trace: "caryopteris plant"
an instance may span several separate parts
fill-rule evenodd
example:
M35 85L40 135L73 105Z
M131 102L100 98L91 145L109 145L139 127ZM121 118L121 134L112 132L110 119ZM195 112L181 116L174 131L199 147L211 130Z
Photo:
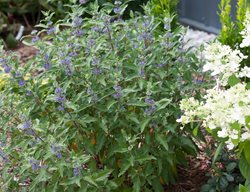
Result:
M45 29L33 35L32 41L38 52L34 59L22 66L18 63L17 57L12 53L1 51L1 65L8 76L4 87L0 94L1 114L0 118L2 147L0 152L4 165L1 176L4 182L0 189L7 191L28 191L32 192L53 191L81 192L86 191L94 192L107 191L154 191L158 192L163 191L163 185L173 183L177 175L177 165L186 164L185 155L190 154L195 155L196 149L188 132L181 129L175 119L181 114L177 102L196 89L192 77L197 69L197 61L193 55L182 49L183 30L179 27L174 31L166 27L164 32L156 27L162 21L152 15L150 7L145 7L145 15L131 13L131 19L124 21L122 16L127 5L117 1L113 4L106 4L101 10L97 3L91 3L89 8L73 5L71 13L66 21L52 24L49 13L41 25ZM165 26L170 25L171 18L164 18ZM91 14L89 18L80 17L86 13Z

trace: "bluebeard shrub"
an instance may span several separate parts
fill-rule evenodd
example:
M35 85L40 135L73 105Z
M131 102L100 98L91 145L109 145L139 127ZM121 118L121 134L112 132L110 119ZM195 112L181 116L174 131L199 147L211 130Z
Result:
M101 10L94 2L88 9L75 6L69 20L48 25L40 24L46 29L35 34L36 41L32 41L39 52L34 59L22 66L18 64L17 57L12 53L2 52L3 58L0 62L9 66L5 72L10 73L6 81L5 87L1 93L1 123L3 139L7 140L7 134L11 137L1 154L5 154L4 158L9 159L5 164L2 175L4 182L1 188L7 191L20 191L20 186L27 191L116 191L120 190L135 191L163 191L163 185L173 183L177 175L177 165L186 164L185 155L190 154L195 155L196 149L188 132L181 129L175 119L181 114L177 103L189 93L196 90L201 85L192 84L192 76L196 71L198 63L193 54L182 50L183 28L177 28L174 32L168 28L163 32L157 28L162 21L152 16L150 7L145 6L145 15L131 13L131 19L124 21L121 15L126 8L126 4L109 4ZM93 14L93 18L80 18L83 13ZM75 29L85 32L80 35L75 33ZM40 37L41 33L45 33L48 29L48 36ZM48 15L44 22L48 22L52 18ZM27 180L31 180L28 185L21 185ZM108 15L114 10L117 15ZM181 83L177 80L181 78Z

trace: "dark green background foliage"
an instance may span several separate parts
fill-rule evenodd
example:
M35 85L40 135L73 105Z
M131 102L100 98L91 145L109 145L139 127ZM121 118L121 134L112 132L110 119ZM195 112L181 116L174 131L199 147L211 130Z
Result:
M11 48L15 47L17 43L14 37L17 33L21 24L25 26L25 34L29 33L32 29L43 17L40 11L47 11L49 10L55 12L53 19L54 23L58 20L62 19L67 15L66 13L70 11L70 8L66 5L79 4L79 0L16 0L0 0L0 34L6 41L7 45ZM175 14L175 9L178 1L158 0L156 1L152 1L153 12L156 17L164 18L166 16ZM143 12L142 5L146 4L150 0L136 0L128 3L128 7L125 12L123 16L125 18L129 18L130 11L136 11ZM100 6L106 3L114 3L114 0L98 0ZM177 27L176 23L178 19L175 17L174 21L171 25L175 28ZM90 0L81 6L87 6L91 2L95 2L92 0Z
M67 0L62 1L36 0L0 0L0 36L5 39L6 44L10 48L14 48L17 44L14 36L19 32L20 25L24 25L25 29L24 34L28 33L32 30L35 25L39 23L42 16L41 10L47 10L54 11L55 13L56 20L60 19L65 17L65 13L71 9L64 6L64 4L71 2Z
M18 0L0 0L0 35L5 41L6 45L10 48L15 48L17 45L17 41L15 40L15 36L18 32L20 25L25 25L25 30L24 34L29 33L36 24L40 22L43 17L41 11L47 11L49 10L55 13L53 20L55 22L60 19L62 19L67 15L66 13L70 11L70 8L66 6L69 4L73 4L80 3L76 0ZM137 11L142 11L141 5L149 0L138 0L130 3L126 13L124 15L128 18L130 10ZM99 4L102 5L108 2L113 2L110 0L99 0ZM81 5L84 6L88 5L88 3ZM92 0L87 2L93 2Z
M163 21L152 16L152 11L148 6L145 10L145 15L139 15L128 20L119 19L126 6L122 5L115 15L110 15L114 8L112 4L106 6L99 11L99 7L95 4L91 4L89 8L74 6L69 20L64 23L58 22L56 26L52 26L48 16L43 23L48 25L49 35L37 41L35 45L39 51L38 55L23 67L19 65L16 57L9 53L5 53L5 60L0 60L6 71L10 70L10 77L1 93L1 112L2 142L6 144L1 154L4 154L5 165L2 176L5 184L0 187L6 191L20 191L20 183L31 182L27 187L23 187L23 191L92 191L150 191L163 192L163 184L173 183L177 175L177 165L186 164L185 155L190 154L195 155L196 150L189 133L181 129L176 120L180 114L179 101L195 91L198 85L194 84L192 76L197 70L197 59L187 50L182 49L182 42L183 32L181 28L171 31L169 27L172 18L168 18L165 22L166 31L159 30L158 25ZM78 18L86 11L93 18ZM7 135L11 136L11 141L7 142ZM14 181L13 177L18 177L18 181Z

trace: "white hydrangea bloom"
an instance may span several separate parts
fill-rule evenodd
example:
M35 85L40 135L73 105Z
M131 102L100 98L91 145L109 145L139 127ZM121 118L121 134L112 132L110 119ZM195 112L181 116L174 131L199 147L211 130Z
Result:
M219 42L216 42L205 47L204 56L206 62L203 68L203 72L211 71L211 75L216 77L217 83L216 87L207 91L204 97L204 102L200 102L194 99L193 97L189 99L184 99L181 103L180 107L183 112L183 116L177 120L184 125L198 120L201 121L203 126L216 131L218 137L226 139L226 145L229 150L233 149L235 145L246 140L250 140L250 123L246 124L247 120L250 116L250 90L246 89L246 83L239 83L227 89L223 89L223 86L227 86L229 77L233 75L240 78L244 78L245 77L250 78L250 67L246 66L241 69L241 65L242 60L248 58L238 50L234 50L229 46L223 45ZM244 29L241 33L243 40L239 47L246 47L250 46L250 10L246 14L246 18L244 24Z
M238 77L243 78L241 77L245 77L250 78L250 67L244 66L246 67L242 68L238 75Z
M198 115L198 113L197 109L200 104L199 102L192 97L188 99L185 99L181 100L180 104L180 108L183 112L184 110L185 115L181 116L181 118L177 119L177 122L183 122L181 123L186 124L192 121L194 117Z
M233 50L229 47L231 46L223 45L219 42L215 42L215 43L208 45L205 49L205 57L206 63L203 68L204 72L208 71L212 71L211 75L214 76L218 76L218 80L222 85L226 85L230 76L237 73L239 70L241 61L247 58L247 56L245 56L238 50Z
M243 22L244 28L243 30L242 30L240 34L242 35L243 39L241 44L240 45L241 49L242 48L250 46L250 12L249 9L246 13L246 17L244 23Z
M218 136L219 137L224 138L228 137L228 133L227 129L223 128L221 130L217 132Z
M243 140L250 139L250 134L247 127L246 122L246 117L250 115L250 90L246 89L246 83L239 83L234 86L226 90L214 89L209 89L204 97L205 102L204 103L196 101L194 98L186 99L181 102L181 109L184 110L184 115L177 121L183 124L190 123L196 119L200 119L203 123L203 126L207 127L211 129L218 129L218 137L224 138L228 138L227 143L228 148L232 150L233 143L240 139L240 133ZM233 126L233 124L237 124L242 131L239 132L239 130Z
M227 140L229 141L226 141L226 145L229 150L232 150L234 147L234 145L231 140Z
M250 140L250 135L249 130L245 130L247 131L245 132L241 135L241 141Z

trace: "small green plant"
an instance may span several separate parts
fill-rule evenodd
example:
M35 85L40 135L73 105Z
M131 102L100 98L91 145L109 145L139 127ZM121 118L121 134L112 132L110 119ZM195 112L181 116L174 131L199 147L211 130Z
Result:
M66 21L53 23L49 14L40 26L45 29L32 35L32 42L39 52L36 57L22 67L18 63L17 58L12 53L0 52L3 56L0 61L4 70L9 76L1 94L1 114L2 142L6 144L1 151L1 156L5 164L2 174L4 184L0 187L6 191L64 191L136 191L154 191L159 192L163 191L163 185L173 183L177 175L177 165L186 164L185 155L189 154L196 155L196 148L188 131L184 131L176 122L176 118L181 114L177 104L189 90L194 90L200 84L193 84L192 76L197 69L197 60L194 55L182 49L183 28L178 28L174 31L169 28L164 31L157 29L161 20L152 16L150 7L145 7L145 15L131 13L131 19L123 21L122 16L128 5L117 1L113 4L106 4L101 10L97 3L91 3L89 8L72 5L72 12ZM84 13L92 14L90 18L81 18ZM171 18L164 19L166 25L170 25Z
M209 178L206 184L202 186L201 191L202 192L214 192L218 191L223 192L235 192L239 191L239 184L240 184L244 183L245 179L244 178L240 173L238 166L239 163L236 157L234 157L235 155L230 152L228 152L226 148L220 152L219 157L216 158L216 162L213 162L209 171L206 175Z

